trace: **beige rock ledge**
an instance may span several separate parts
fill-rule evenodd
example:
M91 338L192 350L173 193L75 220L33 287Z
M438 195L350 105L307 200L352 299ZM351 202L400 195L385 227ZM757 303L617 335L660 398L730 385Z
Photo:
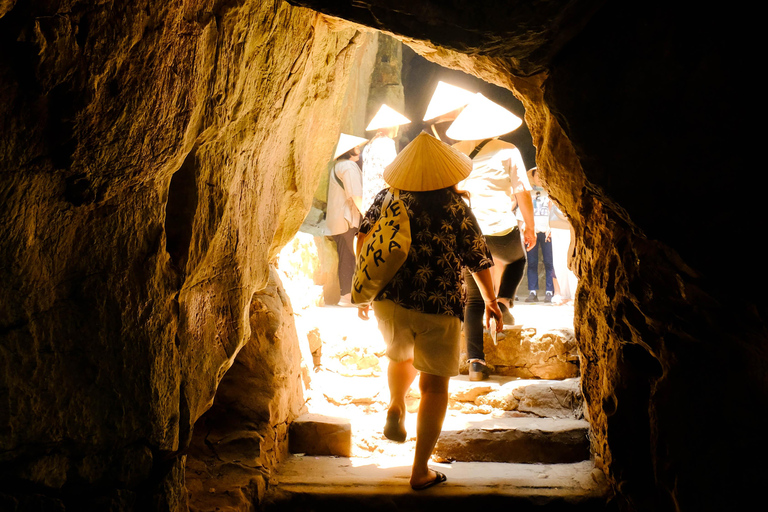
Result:
M385 464L379 464L368 459L292 456L280 466L270 482L270 492L265 510L302 510L302 504L311 505L313 510L346 510L341 506L353 506L357 510L468 510L495 505L516 505L515 511L540 509L541 505L547 505L546 510L608 510L606 502L610 491L602 472L589 461L567 464L521 464L462 462L450 464L431 463L431 467L446 474L448 481L424 492L411 491L409 484L411 458L405 456L394 462L388 458Z
M516 418L500 417L472 421L450 418L445 423L435 450L435 459L443 461L472 461L528 463L570 463L589 459L589 423L583 420L543 418Z
M297 419L291 424L289 436L289 450L293 453L302 453L310 455L330 455L347 456L351 455L352 433L350 420L315 414L305 414Z

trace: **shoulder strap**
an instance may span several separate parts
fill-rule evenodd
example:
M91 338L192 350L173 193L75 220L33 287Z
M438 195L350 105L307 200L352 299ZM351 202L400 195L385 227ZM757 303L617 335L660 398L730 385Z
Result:
M343 182L340 179L337 175L335 169L335 163L332 170L332 173L333 177L338 185L343 189L345 189Z
M382 201L380 213L383 216L387 208L391 203L399 198L399 190L393 187L390 187L387 194Z
M493 139L485 139L477 145L469 155L468 155L470 159L474 159L474 158L482 149L486 144L492 140Z

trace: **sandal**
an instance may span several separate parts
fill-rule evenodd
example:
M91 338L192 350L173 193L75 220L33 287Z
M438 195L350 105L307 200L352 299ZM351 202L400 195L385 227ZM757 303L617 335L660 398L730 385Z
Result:
M436 473L436 478L424 484L416 486L411 486L414 491L419 491L427 489L441 483L445 482L447 479L446 475L436 470L432 470Z

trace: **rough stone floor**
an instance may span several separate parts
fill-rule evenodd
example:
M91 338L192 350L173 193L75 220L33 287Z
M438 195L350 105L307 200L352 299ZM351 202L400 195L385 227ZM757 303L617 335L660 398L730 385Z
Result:
M355 308L296 304L288 284L294 306L296 323L304 359L309 362L306 396L309 413L344 419L351 425L351 456L320 456L303 453L292 454L272 478L269 510L322 510L354 507L364 510L420 510L438 507L443 510L470 509L481 506L515 506L517 510L607 510L608 487L601 471L595 468L588 454L588 426L581 411L578 378L554 381L528 380L497 376L483 382L471 383L465 374L451 380L449 410L432 466L446 474L448 482L418 493L409 489L408 480L414 447L418 398L418 377L409 394L408 437L405 443L394 443L383 437L382 429L389 399L386 377L387 360L374 318L366 322L358 318ZM529 304L517 302L514 309L516 322L542 330L574 326L572 305ZM322 339L322 371L313 372L306 334L315 329ZM514 412L499 404L517 400ZM487 462L500 458L507 461L522 457L521 462Z

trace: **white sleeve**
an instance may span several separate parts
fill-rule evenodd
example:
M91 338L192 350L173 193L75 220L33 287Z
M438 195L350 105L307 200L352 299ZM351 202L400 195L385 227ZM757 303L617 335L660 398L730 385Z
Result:
M512 185L512 194L518 193L524 191L531 191L532 187L529 181L524 163L520 151L516 148L505 151L503 162L509 173Z

